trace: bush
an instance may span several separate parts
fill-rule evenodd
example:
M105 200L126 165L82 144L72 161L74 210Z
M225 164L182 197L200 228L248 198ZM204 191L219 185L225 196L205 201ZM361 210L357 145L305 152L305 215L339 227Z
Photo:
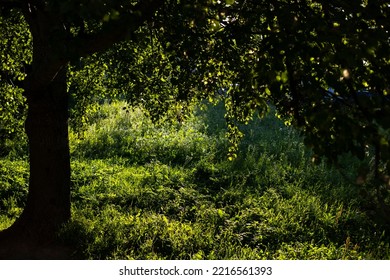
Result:
M18 160L12 161L8 159L0 159L0 230L6 228L11 225L14 220L20 215L25 204L27 198L28 178L29 176L27 162L22 160Z

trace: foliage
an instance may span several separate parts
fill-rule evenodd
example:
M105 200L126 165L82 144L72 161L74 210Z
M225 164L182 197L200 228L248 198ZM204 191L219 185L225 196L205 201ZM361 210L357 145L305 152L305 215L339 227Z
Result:
M68 91L70 95L70 125L73 130L79 133L82 133L88 121L88 113L95 110L99 100L104 100L107 95L106 84L106 71L107 67L103 61L99 59L98 55L94 55L86 58L81 58L69 66L68 75Z
M5 228L11 225L14 220L20 215L25 203L27 195L27 182L29 175L27 163L25 160L10 160L5 158L0 158L0 163L0 227Z
M3 156L11 152L12 141L20 144L13 147L24 147L17 151L13 151L18 153L25 149L25 138L23 125L26 113L25 102L22 92L19 88L15 88L15 84L17 85L24 79L25 75L21 69L25 69L31 61L31 48L30 50L31 36L27 30L26 25L23 21L22 15L18 13L13 13L6 16L0 17L0 48L2 51L0 54L0 135L0 155Z
M325 203L327 195L316 196L343 179L318 180L316 168L300 173L310 155L315 161L323 155L337 166L349 161L361 168L348 172L347 178L357 179L363 192L367 192L380 209L381 217L389 225L389 95L389 4L385 1L359 1L352 5L346 1L217 1L209 0L187 1L66 1L0 1L0 40L2 64L0 70L0 104L1 146L7 155L11 143L20 135L25 114L24 95L31 104L38 100L51 101L43 92L53 84L62 69L69 69L67 84L75 103L72 112L72 127L84 133L85 140L73 135L73 155L94 165L100 157L121 163L124 170L131 164L150 164L154 169L185 168L189 177L183 177L188 186L176 189L167 188L164 175L157 186L150 182L151 190L140 200L149 201L150 205L141 204L143 211L131 213L120 223L111 218L126 206L100 205L105 216L90 228L87 214L96 212L77 208L77 201L92 195L90 207L106 199L116 198L116 194L102 192L102 185L84 192L75 187L82 195L75 200L74 212L76 216L73 226L95 245L85 244L83 254L89 257L115 257L122 253L131 258L279 258L302 257L296 250L301 248L307 258L318 256L330 258L388 257L388 246L382 225L378 225L354 204L344 207L344 197L351 197L350 188ZM138 114L145 123L140 134L123 112L117 116L118 122L101 120L89 129L85 116L97 117L98 111L95 101L108 96L120 96L148 111L155 121L167 110L182 123L193 102L205 99L216 102L223 98L225 107L226 131L231 143L228 151L231 160L237 155L237 162L225 162L219 157L221 140L205 148L211 137L184 124L180 129L157 126L144 118L144 111L129 109L129 115ZM280 147L247 145L245 138L241 144L245 157L237 153L243 135L239 129L241 123L249 123L255 112L264 118L271 102L283 120L301 129L305 136L305 144L313 149L313 154L306 152L291 130L286 129L288 142L271 137ZM123 233L120 229L126 224L134 224L136 231ZM137 241L123 243L123 236L140 237ZM299 154L286 149L297 143ZM311 227L309 234L299 227L302 223ZM143 246L146 250L138 252L124 250ZM179 213L182 201L191 207ZM257 129L246 129L253 138L257 134ZM15 201L2 204L14 210ZM63 158L67 158L67 145L63 145ZM43 180L29 186L47 182L46 178L31 176ZM369 242L381 249L381 253L370 247ZM258 214L240 208L241 203ZM110 233L110 227L118 227L118 233ZM221 248L222 240L228 240L228 245ZM204 221L213 225L204 229ZM195 250L187 248L189 244L195 244ZM154 196L160 189L162 198ZM292 208L302 210L298 216ZM348 154L360 159L347 159ZM92 230L101 226L98 233Z
M226 25L220 32L226 37L240 29L240 41L236 37L237 47L247 52L241 54L241 63L232 64L236 67L251 66L243 71L243 82L235 81L240 84L245 83L245 88L253 87L265 95L269 95L282 117L304 131L306 144L314 149L315 156L326 156L332 163L337 162L340 154L349 152L361 159L366 157L367 145L375 150L375 161L372 167L378 185L388 185L389 137L389 118L390 102L388 94L389 42L389 27L387 18L390 7L385 1L363 2L352 5L344 1L329 2L323 1L279 1L270 3L265 1L235 2L236 9L227 9L226 17L237 19ZM250 90L239 94L236 105L242 113L242 107L251 104L248 100L256 100Z
M267 102L272 101L282 117L304 131L306 144L314 149L314 159L325 155L331 162L336 163L340 154L351 153L360 158L366 157L367 146L374 150L373 175L380 185L388 184L389 133L388 120L389 103L388 92L389 39L387 18L389 5L382 1L368 2L364 1L351 5L345 1L329 2L319 1L288 1L282 0L271 3L264 1L212 1L208 0L184 1L145 2L106 4L98 0L91 6L89 2L60 1L48 1L46 9L51 12L55 11L65 29L58 39L62 40L68 36L68 50L58 49L58 56L62 56L73 65L69 73L69 85L75 105L71 113L75 116L73 126L83 127L86 112L95 99L107 94L124 96L132 104L143 104L156 119L171 106L176 108L175 117L185 118L188 113L187 102L207 98L211 100L224 98L227 110L228 136L232 145L229 155L234 156L242 134L237 128L240 122L248 122L255 111L263 116L267 111ZM121 30L124 22L135 23L130 32L125 32L116 39L103 39L116 29ZM92 49L87 49L85 39L95 40L100 34L102 39L101 44L89 44ZM140 9L141 17L149 18L145 24L139 24L134 9ZM30 44L24 35L18 44L28 50ZM23 50L23 59L6 59L20 64L20 60L28 61ZM22 30L27 26L14 23L15 28ZM148 4L154 16L145 11ZM93 52L101 52L87 59ZM20 15L11 11L10 16ZM334 93L325 92L331 88Z
M224 119L225 110L223 104L216 106L206 106L181 125L164 123L160 125L153 124L140 108L130 107L123 102L104 104L91 116L83 138L71 133L73 219L61 230L61 239L75 247L74 258L101 259L389 259L389 238L384 226L370 216L371 208L366 208L366 198L360 195L362 188L353 184L358 165L355 160L345 159L356 166L349 164L343 174L326 164L312 165L311 152L306 149L300 135L270 114L266 118L254 120L245 127L245 133L237 159L232 162L226 159L227 144L224 135L227 129ZM2 159L0 163L1 172L0 181L2 202L0 220L3 228L9 225L19 214L25 203L28 175L26 162ZM141 143L152 148L133 149L133 153L127 153L128 145L126 141L132 135L132 143ZM170 141L160 140L160 133L169 136ZM106 143L106 135L118 135Z
M207 107L180 127L164 125L160 127L148 122L139 109L126 107L130 112L115 114L124 104L114 104L102 106L100 116L95 116L91 129L97 124L100 129L111 131L111 135L118 133L123 137L115 137L110 144L104 144L113 153L100 149L95 149L92 155L83 153L94 146L96 141L104 141L103 134L86 132L83 139L73 147L74 162L72 167L73 197L73 220L63 229L62 238L71 244L77 244L79 257L98 259L298 259L334 259L389 258L388 240L383 227L373 219L365 209L365 198L360 196L360 189L353 184L357 171L350 168L343 174L325 164L311 165L311 152L306 149L299 134L271 116L249 123L237 159L231 163L226 157L227 146L224 140L224 106ZM130 133L134 138L133 143L143 142L148 134L153 139L150 143L162 149L150 159L150 150L143 148L136 154L118 153L120 145L126 151L126 142L122 141L129 133L121 127L124 115L131 120ZM172 143L180 143L180 139L185 140L187 149L179 145L171 145L152 137L164 131ZM194 134L185 134L191 126ZM200 134L205 139L197 144ZM211 113L216 118L208 118Z
M71 146L72 152L75 157L100 158L125 157L129 163L146 163L157 160L168 164L183 165L199 160L214 150L217 143L201 132L205 129L203 124L190 119L181 124L173 124L169 122L153 123L144 110L138 107L131 107L127 104L123 102L122 103L102 104L95 112L90 114L89 118L94 121L94 125L90 126L85 132L83 136L84 140L79 140L76 135L71 134L71 137L77 144Z

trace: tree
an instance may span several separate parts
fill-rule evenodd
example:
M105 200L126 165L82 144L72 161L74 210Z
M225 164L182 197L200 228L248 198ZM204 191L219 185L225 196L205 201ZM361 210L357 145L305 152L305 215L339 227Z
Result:
M72 73L68 71L69 65L76 65L89 56L95 53L103 53L117 47L120 42L128 41L137 43L142 37L140 30L150 28L157 30L165 25L164 20L174 21L189 16L198 19L204 37L208 35L207 7L210 1L153 1L149 0L131 1L82 1L0 0L0 18L6 22L5 28L11 35L11 30L21 30L18 34L24 41L11 44L12 48L5 49L1 54L9 61L16 61L10 67L9 62L2 65L1 82L10 90L4 93L5 98L12 99L11 92L17 89L26 101L27 113L25 128L29 144L29 159L30 167L29 190L26 206L22 214L12 226L0 233L0 257L10 258L43 257L51 244L55 240L57 229L70 219L70 161L68 137L68 111L69 105L68 78ZM166 97L156 96L154 104ZM134 51L129 45L125 50L130 52ZM118 67L114 66L111 73L116 72ZM168 26L173 27L175 22L169 22ZM156 63L153 68L162 66ZM149 90L148 101L152 94ZM78 79L76 74L72 79Z
M256 91L258 96L268 96L278 109L278 113L288 122L297 127L303 132L306 144L314 149L314 161L325 156L329 162L337 165L341 154L350 153L362 160L372 158L371 163L363 162L359 176L359 183L371 186L375 194L376 216L380 216L382 221L390 225L389 213L390 209L385 199L389 197L390 185L389 175L390 153L390 101L389 90L390 44L389 5L388 1L312 1L287 0L274 2L256 1L235 2L224 14L230 21L221 31L221 38L226 38L240 31L240 37L233 36L238 48L242 50L241 62L233 65L243 69L235 72L244 74L236 80L235 84L244 85L244 90L237 95L233 92L233 104L241 113L247 104L255 103Z
M32 38L32 57L30 65L26 67L25 78L18 84L23 90L23 94L26 99L28 110L25 126L29 144L30 169L29 190L26 206L20 218L8 229L0 234L2 256L13 253L15 257L24 257L33 244L46 244L52 241L58 228L70 218L70 162L68 138L68 112L67 69L69 62L83 56L105 50L121 40L133 38L137 29L153 17L163 2L146 0L133 3L126 1L74 1L0 1L2 17L10 16L25 20ZM13 69L5 69L8 76ZM19 74L24 69L18 68Z
M214 1L208 19L215 27L206 45L199 37L198 26L191 35L191 27L184 37L195 39L187 39L176 35L170 36L167 30L162 38L170 38L169 42L175 41L175 57L182 57L180 61L189 61L182 54L198 53L202 62L195 64L192 69L200 69L198 65L202 67L200 72L206 74L198 84L210 85L218 83L222 87L229 89L227 98L228 118L231 134L237 137L236 120L247 121L256 109L263 113L267 102L272 102L276 107L280 116L287 122L299 128L304 134L306 144L314 149L313 161L325 156L330 163L337 164L340 154L350 153L361 159L371 155L373 159L371 167L373 183L387 194L389 186L388 168L390 155L390 98L389 94L390 40L390 27L388 21L390 6L387 1L359 1L352 4L347 1L317 1L281 0L272 2L266 1ZM364 177L369 174L359 174Z
M25 55L10 67L1 67L2 82L22 89L28 109L25 125L29 143L30 169L29 193L26 207L21 216L10 228L0 233L1 257L15 251L15 257L25 257L24 253L34 244L41 244L53 240L57 229L70 218L70 162L67 130L68 112L67 72L69 64L75 65L94 53L126 62L136 58L137 46L151 47L160 58L141 65L146 72L137 73L139 68L133 67L130 72L128 63L106 63L108 74L121 73L108 88L117 85L138 91L130 97L132 101L144 101L153 108L166 101L171 104L192 99L225 98L232 158L240 137L236 122L247 122L256 110L264 115L270 101L276 106L280 115L304 132L307 144L313 147L315 153L336 163L339 154L349 152L360 157L366 157L368 145L374 150L375 157L373 168L377 186L387 195L389 154L389 63L389 4L385 1L361 1L352 5L347 1L303 1L299 0L257 1L215 1L211 0L185 1L142 0L136 1L84 1L0 0L0 17L9 21L8 28L18 28L23 32ZM371 93L373 97L367 98L357 93L364 89ZM162 88L175 94L166 95L155 92ZM336 91L334 95L325 94L330 87ZM340 79L344 70L347 75Z

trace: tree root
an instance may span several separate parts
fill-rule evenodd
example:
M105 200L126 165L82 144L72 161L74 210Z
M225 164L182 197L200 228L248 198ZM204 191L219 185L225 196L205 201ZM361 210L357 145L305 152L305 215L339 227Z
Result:
M0 232L0 260L63 260L74 259L74 250L70 247L63 244L56 238L49 238L35 235L31 230L26 230L27 227L24 227L17 223L16 223L9 228Z

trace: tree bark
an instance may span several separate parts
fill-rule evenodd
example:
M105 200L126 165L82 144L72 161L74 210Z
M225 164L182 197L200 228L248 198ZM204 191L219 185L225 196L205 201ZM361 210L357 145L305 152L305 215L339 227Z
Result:
M49 249L56 241L56 232L70 217L70 161L68 131L68 99L66 79L66 67L63 67L49 84L38 92L30 92L26 89L28 112L26 123L26 131L29 142L29 153L30 167L29 190L26 206L22 214L10 228L0 233L0 259L36 258L40 259L53 258L67 258L59 255L61 251L53 252L53 248ZM57 246L55 250L60 250Z
M30 171L29 190L26 206L22 214L11 227L4 231L0 232L0 259L35 259L68 258L67 252L56 245L56 233L60 226L70 219L70 163L68 129L68 103L66 65L72 59L107 49L117 42L131 38L139 27L152 18L158 8L163 5L164 0L142 0L129 10L125 10L119 19L109 21L103 24L99 31L89 35L81 33L74 37L65 26L70 19L64 14L59 19L57 11L45 6L45 1L32 1L20 2L22 12L28 24L33 40L33 46L32 69L23 82L23 87L27 98L28 112L26 123L26 131L29 142Z
M66 79L66 67L63 67L58 73L55 78L44 92L36 96L33 93L27 100L29 109L26 124L26 131L29 141L30 165L30 182L29 193L26 208L23 214L30 220L34 221L34 225L41 224L44 232L55 229L70 218L70 161L68 131L68 99Z

